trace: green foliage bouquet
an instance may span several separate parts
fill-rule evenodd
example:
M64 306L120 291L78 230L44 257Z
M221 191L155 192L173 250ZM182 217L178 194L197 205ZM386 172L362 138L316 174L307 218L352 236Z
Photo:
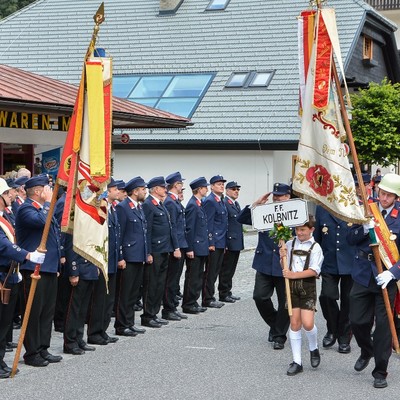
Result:
M292 229L280 223L276 223L275 222L274 227L270 232L269 230L269 236L273 239L275 243L279 244L280 240L282 240L286 242L292 238Z

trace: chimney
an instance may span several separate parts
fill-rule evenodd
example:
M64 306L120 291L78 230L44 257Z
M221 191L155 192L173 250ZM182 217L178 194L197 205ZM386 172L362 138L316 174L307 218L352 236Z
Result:
M183 2L185 0L160 0L160 3L159 14L175 14L178 9Z

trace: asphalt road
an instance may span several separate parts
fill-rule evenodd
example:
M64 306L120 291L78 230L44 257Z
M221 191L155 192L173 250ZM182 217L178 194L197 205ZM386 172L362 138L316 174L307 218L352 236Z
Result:
M310 366L307 344L303 337L303 358L304 372L294 377L287 377L286 370L292 359L289 344L282 350L274 350L267 341L268 329L256 310L252 297L254 274L251 263L256 236L248 235L246 239L246 247L250 250L242 254L235 280L235 292L243 298L234 304L227 304L219 310L211 309L199 315L189 316L188 320L173 322L160 329L147 329L146 334L131 338L121 337L117 343L97 347L96 351L80 356L64 355L63 362L43 368L30 367L21 362L19 366L20 372L15 378L0 381L1 399L98 399L165 399L178 400L185 399L248 400L280 398L302 400L313 398L330 400L347 399L357 400L376 399L398 399L400 390L400 356L393 354L389 363L388 389L374 389L372 376L373 362L360 374L352 368L360 353L353 338L351 354L338 354L336 345L330 349L321 349L321 365L314 371ZM51 350L54 354L62 354L62 335L54 332ZM321 312L317 312L316 322L319 330L319 344L325 332L325 325ZM12 365L13 353L6 353L6 361Z

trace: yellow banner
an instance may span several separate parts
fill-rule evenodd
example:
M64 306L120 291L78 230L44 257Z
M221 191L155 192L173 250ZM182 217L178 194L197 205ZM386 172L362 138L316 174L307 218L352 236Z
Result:
M102 66L101 61L87 61L86 64L87 88L87 103L89 120L90 160L90 175L94 177L99 176L104 176L106 173L105 140L104 113L103 75Z

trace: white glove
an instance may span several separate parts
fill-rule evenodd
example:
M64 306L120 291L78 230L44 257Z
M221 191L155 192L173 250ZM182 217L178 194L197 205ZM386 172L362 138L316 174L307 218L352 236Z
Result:
M373 220L371 219L368 223L364 223L363 226L364 234L368 234L370 229L373 229L375 226L375 224Z
M38 252L37 250L35 251L30 253L30 261L36 264L42 264L44 261L45 257L45 253Z
M386 270L380 274L377 275L376 280L378 285L382 286L382 289L385 289L389 282L393 279L395 279L394 275L388 270Z

